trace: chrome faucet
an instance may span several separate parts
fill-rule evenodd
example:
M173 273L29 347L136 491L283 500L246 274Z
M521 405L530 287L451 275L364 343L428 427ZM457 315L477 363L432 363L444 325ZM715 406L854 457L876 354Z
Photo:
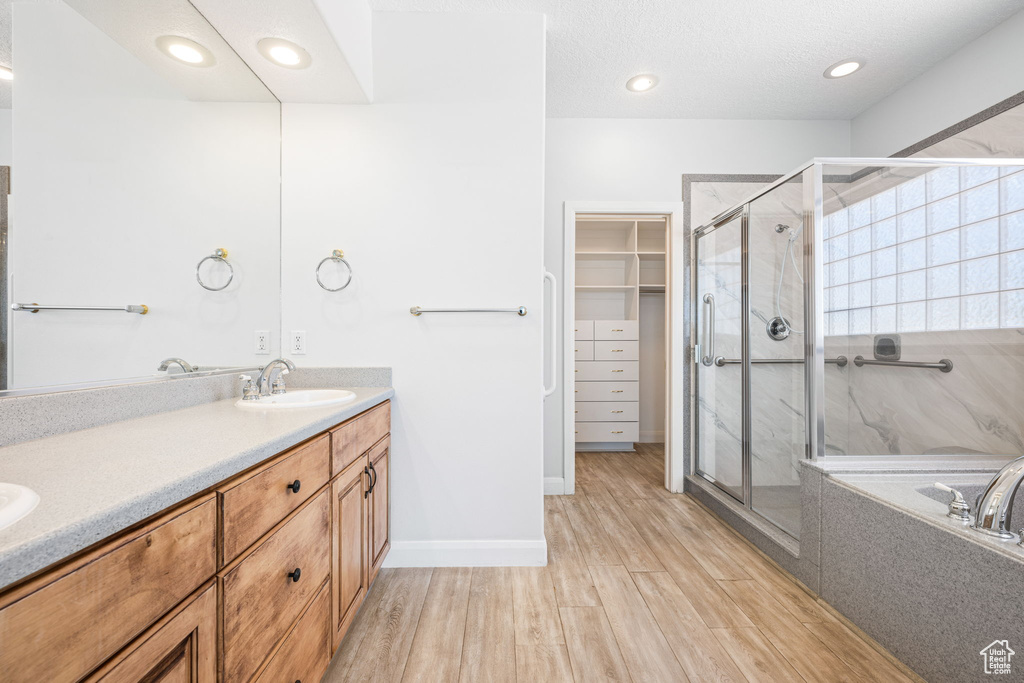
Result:
M293 362L284 358L280 358L270 361L267 365L263 367L255 381L258 395L264 395L264 387L270 379L274 369L282 365L282 372L295 370L295 366ZM273 393L277 394L281 394L285 393L285 388L283 380L279 377L271 382Z
M1024 455L1006 464L992 479L983 493L979 496L973 529L1004 539L1012 539L1016 536L1007 528L1012 509L1014 496L1024 480Z
M185 373L191 373L196 371L196 368L181 358L172 357L163 360L158 367L159 372L168 370L169 366L175 364L180 366Z

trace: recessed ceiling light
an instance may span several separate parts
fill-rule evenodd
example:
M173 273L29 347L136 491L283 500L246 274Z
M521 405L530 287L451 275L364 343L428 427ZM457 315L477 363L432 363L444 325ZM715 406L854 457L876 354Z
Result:
M215 62L213 55L207 48L192 40L178 36L168 36L160 36L156 41L157 46L166 54L176 60L191 66L202 67L212 66Z
M658 83L658 78L651 74L640 74L629 79L626 84L627 89L633 92L642 92L647 91L655 87Z
M850 59L845 59L831 65L825 70L823 75L827 78L832 79L840 78L851 74L859 70L864 65L861 61Z
M13 80L13 71L8 67L0 66L0 80L5 80L9 81Z
M267 59L277 65L293 69L300 69L308 67L312 60L308 52L297 44L278 38L264 38L258 42L257 46L260 53Z

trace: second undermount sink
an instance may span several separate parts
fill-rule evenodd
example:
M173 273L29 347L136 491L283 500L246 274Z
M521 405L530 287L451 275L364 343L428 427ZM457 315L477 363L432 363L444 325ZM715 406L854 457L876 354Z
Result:
M351 391L336 389L317 389L315 390L302 390L290 391L286 393L261 396L259 400L237 401L236 406L244 409L259 410L276 410L327 406L344 404L353 401L356 395Z
M39 495L30 489L20 485L0 482L0 529L7 527L25 517L36 507L40 500Z

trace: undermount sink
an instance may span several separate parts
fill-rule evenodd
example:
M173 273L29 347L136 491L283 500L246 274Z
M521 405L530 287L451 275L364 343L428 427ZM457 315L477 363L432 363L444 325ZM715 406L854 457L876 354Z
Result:
M30 513L37 505L40 499L37 493L26 487L19 485L0 482L0 529L10 526Z
M348 403L355 399L355 395L352 391L332 389L323 389L321 390L304 390L290 391L286 393L261 396L259 400L246 401L242 400L237 401L236 406L244 409L259 410L277 410L328 406Z

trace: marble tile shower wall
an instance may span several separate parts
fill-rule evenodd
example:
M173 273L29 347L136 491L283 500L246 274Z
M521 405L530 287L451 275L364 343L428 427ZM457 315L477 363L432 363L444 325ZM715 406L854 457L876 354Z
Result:
M1024 327L1024 171L1018 167L941 167L825 216L824 246L826 301L825 332L832 335Z

